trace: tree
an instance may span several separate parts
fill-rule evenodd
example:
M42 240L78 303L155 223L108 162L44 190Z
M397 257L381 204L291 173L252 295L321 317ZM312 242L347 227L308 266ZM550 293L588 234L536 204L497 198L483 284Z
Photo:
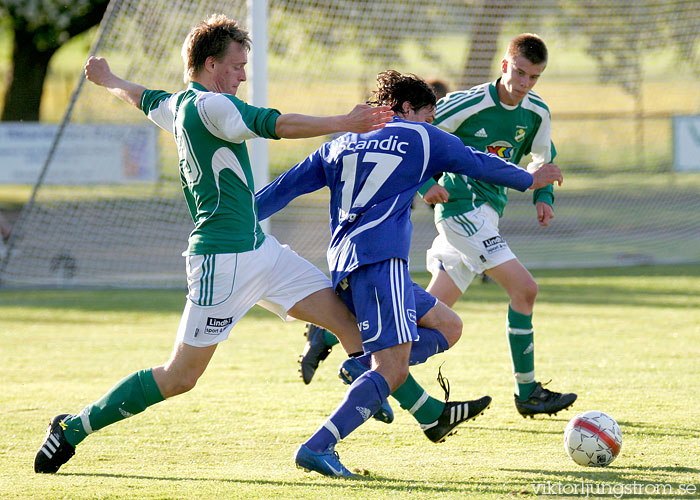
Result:
M497 54L499 38L501 34L503 24L509 12L507 2L500 0L484 0L484 2L474 7L474 24L473 31L470 35L469 51L466 63L460 76L459 84L460 88L469 88L489 80L493 69Z
M62 45L71 38L82 33L100 22L110 0L74 0L70 2L63 0L0 0L0 13L6 17L13 32L12 69L6 84L2 121L38 121L40 106L44 83L51 58Z
M697 34L700 29L700 18L697 14L697 2L682 2L671 0L650 0L642 3L637 0L589 0L582 2L575 0L562 0L558 8L556 22L562 35L571 38L582 35L586 41L585 52L597 62L599 82L615 83L631 96L640 97L644 75L644 59L648 52L658 49L664 49L674 53L678 59L699 74L700 53L697 44ZM590 22L591 18L599 22Z

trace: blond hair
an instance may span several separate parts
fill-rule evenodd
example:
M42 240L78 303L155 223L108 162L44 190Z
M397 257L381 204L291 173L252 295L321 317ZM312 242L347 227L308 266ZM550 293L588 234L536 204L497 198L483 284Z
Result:
M213 14L209 18L193 27L185 39L181 51L184 63L184 80L187 84L201 71L208 57L220 59L224 56L231 42L241 43L245 50L249 50L251 41L248 32L240 27L235 20L231 20L222 14Z

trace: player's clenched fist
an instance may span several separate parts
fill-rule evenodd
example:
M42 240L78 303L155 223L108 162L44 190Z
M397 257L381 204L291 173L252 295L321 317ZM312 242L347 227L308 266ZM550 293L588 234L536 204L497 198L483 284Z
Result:
M86 78L95 84L104 86L108 80L112 75L112 73L106 59L99 57L92 56L85 65L84 70Z

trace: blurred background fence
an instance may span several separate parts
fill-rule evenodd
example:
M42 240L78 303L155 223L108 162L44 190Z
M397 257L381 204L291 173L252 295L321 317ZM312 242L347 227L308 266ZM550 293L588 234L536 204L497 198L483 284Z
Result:
M565 172L565 185L556 189L555 218L550 228L539 228L529 194L512 193L502 223L502 233L520 259L529 267L571 267L700 262L700 51L700 11L695 0L593 0L498 0L344 1L270 0L267 5L267 47L253 31L253 56L264 52L267 61L266 104L282 111L324 115L347 112L356 103L365 101L379 71L391 68L445 81L452 91L495 79L508 41L520 32L536 32L549 44L549 63L535 90L550 106L558 163ZM17 220L8 252L0 268L0 286L184 287L182 252L192 226L180 189L175 145L168 134L157 135L155 166L137 152L146 118L90 83L81 87L52 156L46 162L47 172ZM213 12L222 12L248 26L252 1L112 0L92 48L108 59L114 71L128 79L173 92L182 88L181 44L190 27ZM324 270L328 233L327 191L300 198L271 220L268 230ZM86 133L86 126L98 131L108 124L123 135L114 139L114 148L124 160L116 166L126 172L121 181L60 179L61 162L75 162L75 148L67 147L65 138ZM302 159L327 138L269 141L269 171L272 178ZM413 216L415 229L410 268L425 269L424 254L435 234L430 208L418 200ZM237 95L250 101L255 69ZM88 168L104 169L109 155L96 153ZM72 77L74 90L81 78L79 69Z

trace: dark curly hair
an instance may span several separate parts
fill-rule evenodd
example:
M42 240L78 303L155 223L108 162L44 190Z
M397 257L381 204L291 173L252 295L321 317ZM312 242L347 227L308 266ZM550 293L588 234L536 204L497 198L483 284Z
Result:
M413 110L416 111L426 106L435 106L437 101L436 96L431 86L421 78L413 74L403 74L393 70L388 70L377 74L377 89L372 92L370 97L367 101L368 104L377 106L384 105L389 105L394 112L402 112L402 107L404 102L409 102Z

